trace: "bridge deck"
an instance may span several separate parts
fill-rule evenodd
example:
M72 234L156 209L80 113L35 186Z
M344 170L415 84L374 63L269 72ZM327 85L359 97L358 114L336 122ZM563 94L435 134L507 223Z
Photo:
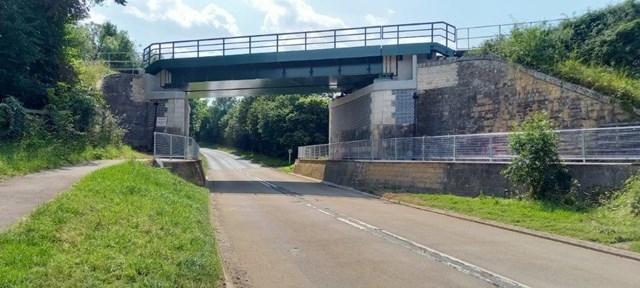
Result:
M150 44L143 52L146 73L155 74L163 70L171 71L171 87L185 87L188 83L238 80L289 78L336 78L345 86L354 86L353 81L361 81L383 73L383 56L430 54L435 53L448 56L453 56L456 38L456 27L444 22L431 22L397 25L374 26L316 31L312 31L179 41Z

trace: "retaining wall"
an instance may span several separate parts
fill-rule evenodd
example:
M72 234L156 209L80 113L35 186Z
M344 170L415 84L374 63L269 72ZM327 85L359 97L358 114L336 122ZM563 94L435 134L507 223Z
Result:
M449 193L461 196L477 196L481 192L487 195L504 196L506 190L510 189L510 185L500 172L508 165L504 163L452 162L402 162L368 161L314 160L302 160L298 159L294 168L294 173L313 178L366 191L373 190L436 193ZM571 176L581 184L580 191L587 192L596 189L607 189L618 188L631 176L639 171L640 165L634 164L568 164Z

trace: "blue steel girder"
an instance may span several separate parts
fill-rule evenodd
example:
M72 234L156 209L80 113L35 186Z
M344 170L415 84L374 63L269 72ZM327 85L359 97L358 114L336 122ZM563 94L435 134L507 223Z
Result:
M146 69L147 73L155 74L162 70L168 70L172 73L170 87L184 87L189 83L196 82L238 80L288 78L357 76L378 75L383 71L383 56L404 55L414 55L436 53L448 56L453 55L453 50L438 43L413 43L411 44L399 44L376 46L324 49L305 51L290 51L270 53L261 53L221 56L168 59L157 60L149 65ZM342 85L353 86L347 82Z

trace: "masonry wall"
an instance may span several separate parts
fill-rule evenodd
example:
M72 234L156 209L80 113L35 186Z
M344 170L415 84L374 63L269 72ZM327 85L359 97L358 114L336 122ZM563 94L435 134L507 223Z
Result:
M306 160L298 159L294 168L294 173L317 179L366 191L374 189L380 191L422 192L429 193L449 193L461 196L478 196L481 191L486 195L503 196L510 186L500 171L507 167L504 163L445 162L398 162L362 161ZM568 164L571 176L581 184L580 190L585 192L603 188L608 189L620 187L631 176L638 172L640 165L626 164Z
M124 142L136 149L143 150L150 150L152 142L153 119L153 115L148 112L155 107L144 99L142 76L129 74L114 74L103 78L102 89L104 94L104 98L107 103L112 114L120 119L120 125L127 130L124 138Z
M418 136L504 132L509 131L513 123L519 123L527 116L537 111L546 111L557 129L588 128L624 125L636 121L618 105L612 103L612 98L593 91L517 65L510 64L498 58L488 57L475 57L425 62L418 65L417 133Z

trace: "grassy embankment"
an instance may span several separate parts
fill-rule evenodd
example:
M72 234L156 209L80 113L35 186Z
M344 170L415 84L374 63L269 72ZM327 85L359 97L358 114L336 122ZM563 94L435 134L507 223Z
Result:
M206 145L206 147L223 151L240 156L245 159L264 166L274 168L287 173L292 173L295 163L289 164L287 160L283 160L278 158L249 151L246 151L231 147L216 145ZM292 162L296 161L292 158Z
M148 158L149 156L135 151L125 145L119 147L111 145L101 148L97 148L85 145L76 145L68 142L48 140L39 140L37 141L23 141L15 143L4 143L0 144L0 180L8 177L26 174L36 172L42 170L56 168L92 160L113 159Z
M385 193L384 197L395 200L416 205L452 211L485 219L545 232L611 245L640 253L640 216L636 215L640 201L640 175L628 181L627 185L609 200L599 206L585 207L576 207L531 200L523 200L492 197L481 197L473 198L436 194L405 194Z
M223 275L210 223L209 202L209 192L184 181L164 170L150 167L142 163L130 161L123 164L102 169L87 176L70 190L51 202L39 208L26 220L0 234L0 287L19 286L49 287L54 286L87 286L220 287Z

